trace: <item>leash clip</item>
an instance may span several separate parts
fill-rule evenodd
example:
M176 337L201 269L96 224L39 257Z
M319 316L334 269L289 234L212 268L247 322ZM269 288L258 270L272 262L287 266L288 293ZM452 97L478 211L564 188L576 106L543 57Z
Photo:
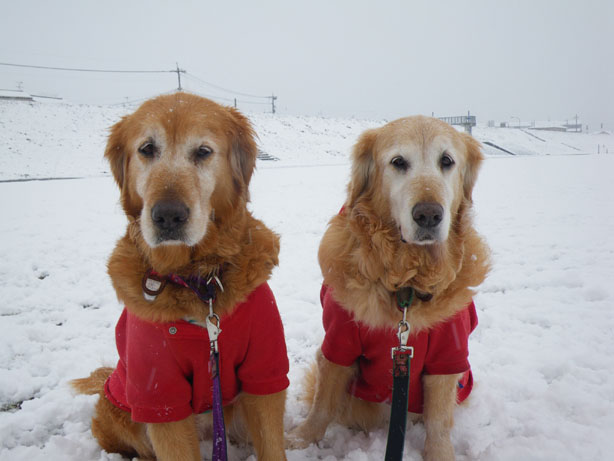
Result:
M212 352L218 353L218 337L222 331L220 327L220 319L218 315L213 312L213 301L211 298L209 301L209 314L206 319L206 325L209 337Z
M406 319L407 307L403 309L403 319L399 322L398 327L398 331L397 336L399 340L399 346L391 348L391 354L393 361L398 355L408 356L410 359L413 358L414 352L413 347L407 345L410 334L411 327L409 323Z
M406 347L409 338L410 332L410 324L406 321L404 320L400 322L399 323L398 337L399 339L399 347L401 348Z
M396 292L396 300L398 309L402 311L403 315L402 319L399 323L397 336L399 341L399 346L391 349L392 360L400 354L404 356L409 356L409 358L413 358L413 347L408 347L407 345L410 334L411 327L407 319L407 313L412 303L415 292L412 287L403 287Z
M207 329L212 350L214 350L217 354L218 350L218 337L222 331L219 327L220 320L218 314L213 314L213 316L208 316L206 320L206 325ZM216 323L213 323L213 319L215 319Z
M407 346L407 344L410 332L410 325L404 318L399 324L399 329L398 333L399 341L399 346L391 348L391 354L393 362L393 376L396 377L409 376L409 365L410 361L414 356L414 348L411 346Z

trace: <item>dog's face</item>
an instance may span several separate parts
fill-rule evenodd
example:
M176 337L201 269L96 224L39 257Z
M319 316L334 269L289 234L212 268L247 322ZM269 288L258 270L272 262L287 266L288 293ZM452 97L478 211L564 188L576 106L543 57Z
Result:
M252 129L247 119L234 109L221 106L211 101L191 94L178 93L167 96L162 96L146 102L134 113L125 117L112 128L105 154L111 165L112 172L121 190L121 201L126 213L139 221L144 240L152 248L161 245L196 245L206 234L209 223L216 213L223 213L241 198L247 201L249 183L254 166L257 152Z
M447 239L451 225L463 200L471 200L471 194L482 157L478 143L471 137L434 118L418 116L397 120L377 129L364 132L354 150L352 181L350 185L350 202L354 202L365 194L378 206L385 206L397 226L404 242L422 245L442 243Z

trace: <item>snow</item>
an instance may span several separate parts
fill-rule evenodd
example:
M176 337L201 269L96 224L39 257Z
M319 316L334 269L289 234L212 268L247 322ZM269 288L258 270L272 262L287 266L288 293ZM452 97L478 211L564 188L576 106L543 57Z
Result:
M452 437L458 460L607 460L614 449L614 240L610 235L614 225L614 155L596 155L596 144L614 146L608 135L535 132L543 142L519 130L476 127L475 135L522 155L513 156L490 151L474 193L477 226L492 247L494 267L476 299L480 324L470 339L470 359L477 384L469 401L458 409ZM118 203L118 192L101 157L107 130L128 108L0 102L0 180L52 177L79 177L83 179L0 183L1 240L0 291L0 460L120 460L121 456L102 452L90 434L89 424L96 397L74 395L66 383L102 365L114 365L116 358L113 330L121 311L104 266L116 240L123 234L126 222ZM281 160L259 162L251 187L253 213L282 236L280 263L271 281L284 324L291 366L285 426L292 427L305 417L305 408L299 400L302 378L323 337L318 296L321 280L316 250L327 223L343 202L349 170L348 151L360 132L382 122L250 114L259 134L261 149ZM289 460L365 460L384 459L386 428L365 435L332 425L320 445L286 452ZM420 460L424 439L423 424L409 425L404 460ZM230 446L230 459L255 459L249 447ZM202 454L209 460L211 441L201 443Z
M109 127L124 115L134 110L136 106L102 106L76 105L63 102L22 102L0 101L0 144L2 151L0 158L0 180L109 175L108 165L102 157ZM383 125L382 120L335 119L310 116L293 116L256 113L249 115L258 134L261 150L282 160L284 166L328 165L345 163L349 152L360 133L366 129ZM509 128L490 128L478 126L473 128L473 134L481 142L495 144L517 155L552 155L614 152L614 136L604 133L595 134L551 132ZM510 155L485 143L484 151L490 156L505 156Z
M0 89L0 98L3 99L7 98L8 99L17 99L32 100L32 96L29 94L21 90Z

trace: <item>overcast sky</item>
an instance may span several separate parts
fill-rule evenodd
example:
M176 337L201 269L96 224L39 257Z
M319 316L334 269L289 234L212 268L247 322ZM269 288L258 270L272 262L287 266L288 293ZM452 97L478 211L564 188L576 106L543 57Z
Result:
M278 0L235 1L27 0L0 0L0 62L53 66L112 69L173 69L176 62L193 76L184 76L183 83L188 89L224 98L265 102L208 87L202 81L251 95L278 95L278 112L391 119L417 113L440 116L474 114L482 121L571 120L577 113L592 131L602 121L606 128L614 129L614 0L530 0L396 1L324 0L306 1ZM78 102L115 103L176 89L176 74L92 74L0 67L0 88L13 88L21 81L26 91L56 94ZM239 103L240 109L263 111L270 106Z

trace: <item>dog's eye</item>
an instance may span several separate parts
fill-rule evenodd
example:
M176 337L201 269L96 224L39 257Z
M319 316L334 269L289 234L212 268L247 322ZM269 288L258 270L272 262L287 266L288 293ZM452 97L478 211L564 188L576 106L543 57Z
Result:
M156 151L156 147L155 146L152 142L148 141L149 142L144 143L138 150L143 156L149 158L153 157Z
M397 169L401 171L406 171L409 166L408 162L402 157L400 156L396 156L398 157L394 157L391 161L391 164Z
M451 156L449 154L445 153L441 156L440 162L441 168L445 170L451 168L455 163Z
M198 160L200 160L204 159L213 153L213 151L210 147L206 146L200 146L197 150L195 155Z

